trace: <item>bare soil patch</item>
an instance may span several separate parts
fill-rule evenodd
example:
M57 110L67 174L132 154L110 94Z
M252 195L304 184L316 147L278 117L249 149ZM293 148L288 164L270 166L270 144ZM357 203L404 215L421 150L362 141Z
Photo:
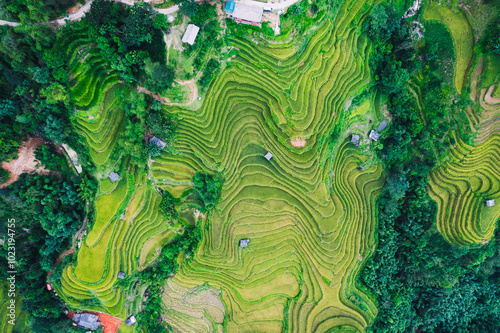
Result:
M296 137L298 138L291 139L291 142L292 146L297 147L304 147L306 144L306 140L300 137Z
M477 96L477 81L479 76L482 72L483 71L484 59L481 57L478 62L472 73L471 88L470 97L473 102L476 102Z
M69 14L73 14L79 10L82 6L80 3L77 3L75 6L71 7L68 9L67 9L66 13Z
M0 189L8 186L16 181L22 173L36 172L40 174L48 174L51 172L42 166L37 166L38 161L35 157L35 152L38 147L43 144L43 140L37 138L31 137L26 141L22 143L18 153L18 159L8 162L2 162L2 167L7 170L11 172L11 176L9 180L3 184L0 185Z
M117 333L122 320L120 318L114 317L110 315L101 313L97 313L101 322L101 325L105 327L104 328L103 333Z
M199 220L197 219L201 216L202 219L204 219L207 217L199 211L200 210L194 209L194 214L195 220Z

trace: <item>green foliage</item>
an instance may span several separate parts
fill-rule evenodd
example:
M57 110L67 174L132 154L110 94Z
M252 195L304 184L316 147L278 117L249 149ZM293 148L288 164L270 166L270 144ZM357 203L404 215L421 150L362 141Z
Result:
M96 180L87 176L88 175L84 174L83 177L75 179L75 183L77 186L77 191L82 201L87 201L92 202L96 196L97 188L98 188L98 184Z
M49 170L57 171L61 171L68 176L71 172L71 170L66 159L64 155L58 153L53 145L42 144L36 149L35 156L38 161Z
M152 63L159 62L164 64L165 54L165 46L161 29L165 28L164 19L156 19L157 14L148 3L136 3L132 6L125 6L106 0L97 0L92 3L90 12L85 17L89 30L89 36L96 41L104 59L110 62L112 68L120 71L125 81L130 82L136 82L140 77L146 60L150 58ZM164 80L165 69L161 67L162 73L157 77Z
M38 1L22 0L9 0L5 3L0 2L0 7L5 9L4 15L5 19L16 20L41 22L53 18L64 15L67 8L74 6L77 2L77 0L42 0Z
M499 245L495 240L480 248L473 249L449 245L433 227L436 216L436 203L432 201L427 192L427 175L440 156L434 152L446 152L442 142L450 128L451 110L456 106L450 100L449 91L453 91L446 79L434 74L436 46L423 48L424 55L418 53L422 50L411 49L404 23L387 8L376 8L365 27L374 41L374 50L370 60L371 69L379 78L376 88L388 97L389 106L393 119L390 127L381 139L383 146L378 152L379 158L384 162L388 175L384 190L377 202L378 214L378 246L372 259L362 272L361 279L378 299L379 313L369 332L483 332L485 327L496 327L500 318L496 303L499 295L498 278L493 272L499 263ZM421 67L416 60L421 57L426 60L421 71L425 79L420 88L421 99L425 106L426 126L422 121L416 106L415 97L404 82ZM459 97L457 103L465 103ZM487 270L492 264L495 268Z
M57 143L62 143L66 137L65 130L65 125L62 119L58 118L52 114L47 117L43 131L47 136L50 139Z
M175 272L178 266L175 260L180 252L184 252L186 256L185 262L191 259L194 252L198 247L202 237L201 223L197 223L196 227L189 227L185 228L183 234L173 242L164 247L158 260L153 265L136 274L140 281L151 284L147 292L148 297L143 307L143 311L136 316L139 324L149 332L168 332L158 318L161 313L162 303L160 289L164 284L169 275Z
M500 36L495 40L493 40L492 45L493 52L500 55Z
M176 219L178 218L178 213L175 208L175 204L180 202L180 200L173 197L168 191L164 191L161 202L159 206L160 210L167 220Z
M183 0L178 2L180 10L180 12L184 15L188 17L193 17L197 13L200 6L193 0Z
M145 167L146 163L146 158L147 154L143 142L143 138L145 134L145 130L144 123L141 119L136 119L132 120L129 118L127 118L125 128L121 133L120 139L118 141L118 145L122 150L123 153L130 156L133 163L140 167Z
M197 194L202 200L204 204L202 211L204 212L210 210L214 208L220 196L221 191L223 184L223 180L221 174L211 174L204 172L197 172L193 178L194 188Z
M124 109L128 116L134 116L139 119L143 119L146 113L147 107L147 103L144 94L138 93L137 91L133 91L129 93L125 96L119 95L121 92L117 90L116 92L118 97L125 99Z
M171 67L161 64L157 62L152 63L150 59L146 59L144 69L148 79L145 80L145 84L148 89L155 93L162 93L171 87L174 80L174 71Z
M158 145L153 142L150 142L148 146L146 147L146 151L150 156L155 157L159 156L161 153L161 149Z
M216 75L217 71L220 67L220 63L216 60L217 59L211 58L208 62L203 72L203 76L201 77L199 82L202 87L206 87Z
M202 3L201 5L197 6L196 12L192 17L190 22L200 27L200 32L194 45L186 47L186 48L183 52L188 57L197 52L193 62L194 74L195 72L203 69L203 74L199 82L202 87L206 87L215 76L214 72L218 69L219 65L217 60L212 58L208 62L206 66L204 66L208 59L212 54L212 49L220 49L223 44L223 39L221 35L221 29L217 17L215 7L207 3Z
M4 183L9 179L11 175L10 171L7 170L2 167L0 167L0 184Z
M159 137L166 142L167 146L170 146L175 134L174 129L174 125L172 121L168 117L156 112L149 112L149 114L146 123L148 129L152 131L155 135L155 136Z
M16 220L16 269L20 278L16 280L16 287L23 298L23 310L29 312L33 326L37 332L52 332L47 328L54 327L63 321L64 315L58 301L45 287L46 272L51 270L59 251L68 244L69 239L79 226L84 214L84 206L78 195L74 185L70 182L38 175L22 174L17 181L1 192L0 199L0 217L3 222L0 227L5 233L12 218ZM0 249L0 257L3 265L7 268L7 242ZM41 325L46 325L47 330L37 327Z

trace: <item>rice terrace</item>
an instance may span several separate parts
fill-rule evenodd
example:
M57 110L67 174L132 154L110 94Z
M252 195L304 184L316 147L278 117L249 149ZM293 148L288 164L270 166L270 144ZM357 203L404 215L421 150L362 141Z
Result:
M0 0L0 49L2 70L0 108L0 184L1 332L95 332L113 333L220 332L500 332L500 2L491 0L153 0Z

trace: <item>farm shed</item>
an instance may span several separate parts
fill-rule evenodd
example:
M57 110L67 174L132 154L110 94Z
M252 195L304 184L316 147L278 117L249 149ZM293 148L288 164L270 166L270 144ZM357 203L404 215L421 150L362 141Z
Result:
M387 121L382 121L379 125L377 130L379 131L377 132L381 132L382 131L387 127L388 123Z
M360 136L356 134L353 134L351 138L351 142L357 145L358 147L360 140Z
M76 313L78 314L74 314L73 319L74 322L84 329L89 329L94 330L98 329L101 324L97 315L89 313Z
M119 178L119 177L118 173L114 172L111 172L108 176L112 183L113 182L114 182L118 180Z
M268 160L268 161L272 159L273 155L269 152L267 152L264 157Z
M187 43L191 45L195 44L194 43L200 28L197 26L193 24L189 24L183 37L182 40L183 43Z
M241 3L237 3L233 1L228 1L225 8L225 11L228 17L236 21L241 23L255 25L259 25L262 19L263 13L263 9L260 7L252 6Z
M119 272L117 276L118 279L124 279L125 275L125 273L123 272Z
M155 136L153 136L150 140L150 142L152 142L156 144L160 149L164 149L166 145L166 143L162 140Z
M248 245L250 240L248 239L241 239L239 243L240 247L243 248L247 247Z
M376 131L372 130L369 135L369 136L372 140L377 141L379 138L380 134Z
M495 201L492 199L488 200L486 200L486 206L491 207L495 205Z
M136 323L136 318L133 316L131 316L125 320L127 321L125 322L127 326L130 326Z

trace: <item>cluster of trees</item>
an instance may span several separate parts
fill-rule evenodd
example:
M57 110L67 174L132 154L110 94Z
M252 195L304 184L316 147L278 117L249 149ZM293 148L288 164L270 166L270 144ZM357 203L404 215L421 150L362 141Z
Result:
M193 1L187 1L185 0L180 2L181 12L190 18L190 23L194 24L201 28L195 44L191 46L187 45L183 53L188 57L195 53L197 53L193 63L193 74L201 70L204 70L199 82L202 87L206 87L211 82L220 66L218 59L212 57L204 67L204 65L211 54L218 54L224 43L224 39L220 36L221 30L217 15L215 6L204 2L200 5Z
M212 174L205 172L197 172L193 178L194 189L197 196L201 199L203 203L203 207L200 207L201 212L205 212L215 208L217 202L220 197L221 192L223 184L223 179L221 174Z
M176 219L178 218L178 213L176 209L175 208L175 204L181 203L179 199L173 197L171 193L167 191L164 191L161 202L159 206L160 210L167 220Z
M146 122L148 129L167 143L167 146L170 145L174 138L175 132L175 128L174 123L175 117L167 114L161 113L161 104L158 100L153 100L150 111L147 118Z
M15 27L0 26L0 66L2 70L2 78L0 84L0 161L5 161L16 157L21 142L25 140L28 133L34 133L58 144L65 142L78 152L81 165L93 167L88 154L88 150L81 137L72 130L70 119L73 113L74 107L69 97L69 83L65 60L61 47L65 28L58 31L52 29L50 25L36 24L22 25Z
M447 243L434 227L436 215L436 203L429 197L427 189L427 174L436 164L440 156L435 150L449 129L453 105L448 94L438 90L452 89L431 74L433 57L427 53L429 48L420 49L412 42L404 22L399 22L399 17L383 6L379 6L373 12L365 28L374 42L370 65L373 73L379 77L375 89L388 96L389 108L393 117L392 124L382 138L382 148L376 152L387 170L387 178L383 192L377 200L378 220L378 245L373 256L361 273L361 280L377 298L379 313L369 330L376 332L413 332L417 331L450 332L493 332L500 323L499 301L500 297L500 244L496 238L481 247L459 247ZM429 80L429 87L422 88L422 99L436 104L428 108L430 117L441 117L444 124L428 122L426 127L418 114L413 96L405 83L420 66L419 57L429 67L422 72Z
M149 89L156 93L171 87L174 78L173 69L165 65L165 44L163 38L163 31L167 29L169 25L165 16L156 12L148 3L137 3L132 6L124 6L108 0L97 0L92 3L90 12L86 16L82 24L86 24L90 38L95 40L103 58L109 62L112 68L118 70L126 82L136 82L141 81Z
M220 63L217 59L211 58L208 62L203 71L203 74L199 81L200 86L205 87L207 87L210 82L214 79L220 67Z
M62 152L57 150L54 144L50 143L46 143L39 146L36 151L35 154L36 159L48 170L57 171L65 178L69 177L74 173L67 159Z
M185 254L184 262L189 262L192 258L202 238L201 221L198 221L196 227L191 226L185 228L183 234L171 243L162 248L161 254L155 263L137 274L137 278L141 281L151 284L147 292L150 295L144 305L143 311L137 315L137 319L141 326L146 328L148 332L161 333L165 333L169 332L165 327L160 315L162 311L161 289L168 277L178 269L177 256L181 253Z
M167 146L170 146L175 134L175 117L164 114L161 110L161 103L147 95L134 91L125 91L117 90L115 92L121 101L121 105L126 113L124 129L120 132L120 138L117 143L122 153L130 156L132 162L143 169L146 165L148 153L152 156L158 156L161 150L153 143L147 145L145 142L148 130L161 139L166 142Z
M65 11L70 7L74 6L79 1L75 0L40 0L36 1L24 0L0 0L0 19L15 21L32 22L44 22L53 18L65 15Z
M71 237L80 225L84 215L84 201L79 188L83 181L75 178L75 182L40 175L22 174L19 180L0 192L0 217L4 222L15 218L16 264L17 277L16 287L23 298L22 308L30 314L33 332L51 332L55 328L62 329L57 332L64 332L63 327L71 327L70 320L64 320L63 309L58 299L46 289L47 272L51 270L60 250L69 245ZM6 244L0 248L0 257L4 267L8 267L7 262L8 254ZM2 234L7 234L7 224L1 224ZM0 273L5 278L6 270Z

